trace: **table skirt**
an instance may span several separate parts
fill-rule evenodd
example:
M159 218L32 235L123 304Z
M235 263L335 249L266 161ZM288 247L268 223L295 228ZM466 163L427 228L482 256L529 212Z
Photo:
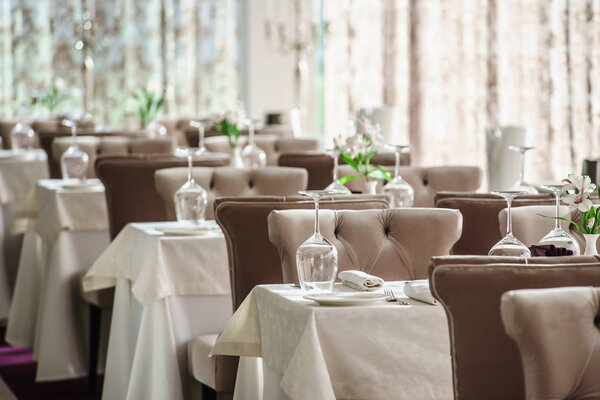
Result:
M12 294L19 261L19 257L23 238L23 234L15 235L10 234L10 225L19 207L19 202L15 202L0 205L0 243L1 247L0 258L0 320L8 318L10 307Z
M121 278L117 281L109 341L103 393L103 400L123 399L134 400L178 400L198 398L200 384L188 373L187 344L192 338L199 335L219 333L225 326L232 314L231 295L223 295L168 296L145 306L136 299L131 290L131 281Z

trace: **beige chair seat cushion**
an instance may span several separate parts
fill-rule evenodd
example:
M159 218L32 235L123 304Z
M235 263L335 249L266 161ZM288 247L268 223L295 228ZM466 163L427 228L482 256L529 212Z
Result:
M593 399L600 399L600 288L584 287L564 287L562 288L513 290L503 294L501 300L501 315L507 333L516 343L520 352L525 379L526 400L549 399L570 399L574 400Z
M215 389L215 379L216 357L209 357L210 352L218 337L218 334L212 334L194 337L188 344L188 365L189 373L197 380L205 385Z

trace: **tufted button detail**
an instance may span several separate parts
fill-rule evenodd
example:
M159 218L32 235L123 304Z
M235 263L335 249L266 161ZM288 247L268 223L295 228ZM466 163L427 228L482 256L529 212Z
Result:
M214 181L215 180L211 180L210 184L209 186L211 190L214 189L215 184Z
M339 232L339 228L336 227L334 230L334 234L337 239Z
M384 229L384 232L386 236L388 236L390 232L390 229L387 225Z
M596 327L600 328L600 315L597 315L594 319L594 323Z
M423 181L423 185L426 186L430 183L429 182L428 179L424 178Z
M248 187L251 188L255 187L254 186L254 183L251 179L248 183Z

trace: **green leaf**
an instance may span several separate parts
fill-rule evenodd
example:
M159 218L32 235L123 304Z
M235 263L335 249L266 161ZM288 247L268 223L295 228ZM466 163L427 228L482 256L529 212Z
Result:
M358 166L357 163L352 157L349 153L341 153L342 158L346 164L350 165L353 169L358 170Z
M342 184L344 184L354 179L360 178L362 176L358 174L353 174L355 175L350 175L339 178L339 182Z
M391 182L393 178L393 175L391 171L388 171L382 168L381 166L377 165L373 165L373 166L376 170L381 172L383 175L383 177L379 179L384 179L388 181L389 182Z
M562 217L555 217L547 216L538 213L537 215L538 215L545 218L556 219L568 222L572 224L581 232L585 234L586 233L588 233L583 229L575 222L569 219Z
M377 150L373 151L367 154L365 158L365 163L369 163L371 158L376 154L377 154Z

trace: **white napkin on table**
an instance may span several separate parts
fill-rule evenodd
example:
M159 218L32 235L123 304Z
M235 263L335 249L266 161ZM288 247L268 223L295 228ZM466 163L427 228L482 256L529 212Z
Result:
M340 280L341 278L343 284L353 289L361 291L373 291L378 289L382 287L384 283L384 280L376 276L370 275L362 271L356 270L347 270L339 273L338 276Z
M433 296L431 292L428 280L413 280L415 281L406 282L404 289L405 294L409 297L429 304L436 305L437 301Z

